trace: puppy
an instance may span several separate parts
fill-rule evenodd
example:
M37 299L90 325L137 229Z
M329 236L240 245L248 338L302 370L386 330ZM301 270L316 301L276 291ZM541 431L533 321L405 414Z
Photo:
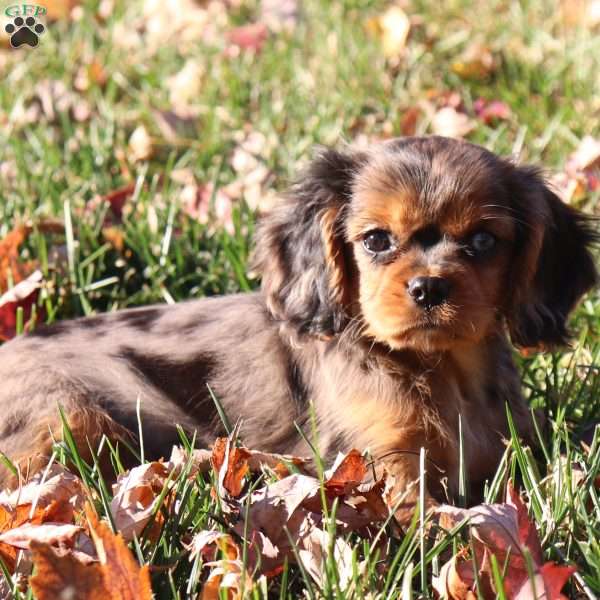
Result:
M459 419L462 427L466 473L474 491L493 473L504 449L503 437L507 435L506 404L523 438L531 439L532 427L508 339L518 346L548 348L568 342L566 318L579 299L597 280L590 247L597 239L588 217L563 203L547 188L537 168L516 166L473 144L439 137L395 139L364 150L321 150L281 203L258 225L254 266L263 278L260 292L121 311L40 328L0 348L0 449L22 466L39 467L51 454L52 443L63 435L57 409L61 405L82 452L95 448L103 435L119 440L138 434L136 404L139 399L146 457L163 457L178 440L176 423L206 445L225 433L208 388L217 396L231 422L241 420L244 443L268 451L307 454L298 426L311 437L311 402L318 426L318 447L326 459L353 447L370 450L377 466L393 475L399 493L419 478L419 450L427 449L429 504L443 499L442 479L451 494L457 494L459 475ZM407 510L415 492L407 494Z

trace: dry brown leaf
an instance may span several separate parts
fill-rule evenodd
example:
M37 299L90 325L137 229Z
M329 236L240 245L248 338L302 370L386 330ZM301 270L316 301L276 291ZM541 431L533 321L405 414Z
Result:
M113 499L110 506L113 520L117 529L127 542L132 539L134 535L139 536L150 521L156 509L156 504L169 474L168 466L160 462L151 462L134 468L127 472L120 475L113 487ZM151 538L160 531L147 532ZM156 521L158 530L160 527L160 519Z
M205 449L194 449L190 455L180 446L173 446L169 460L165 466L177 476L185 467L189 461L190 465L189 477L194 477L199 473L205 473L211 470L211 460L212 451Z
M483 43L475 41L468 45L461 55L452 65L452 71L464 79L482 79L490 75L496 68L496 62L490 48Z
M524 588L528 589L529 571L526 554L531 557L535 578L540 581L541 589L553 589L558 593L572 572L568 567L560 567L551 563L543 564L543 555L537 531L529 519L525 505L509 483L507 491L507 504L484 504L468 509L460 509L444 506L439 508L438 512L447 525L456 525L464 519L468 519L475 554L474 558L479 570L478 577L483 586L479 591L485 598L495 597L496 593L492 589L492 576L490 554L494 555L504 571L503 584L506 598L515 598ZM466 591L475 593L472 559L465 560L460 556L452 559L452 565L445 565L436 584L436 588L443 598L454 598L461 599L469 597ZM545 596L553 600L558 600L561 595ZM522 599L529 597L523 591Z
M171 77L167 79L167 88L169 92L170 106L173 111L185 117L196 112L193 108L201 94L205 70L203 64L194 59L189 59L184 65L181 70Z
M180 199L183 206L183 210L187 215L203 224L209 223L213 220L231 234L234 234L234 226L232 218L233 214L233 201L230 195L222 188L216 189L212 183L201 185L193 184L185 185L180 194Z
M91 600L111 600L116 597L110 595L104 585L101 565L97 563L85 564L72 554L61 552L43 543L32 541L31 546L32 556L36 571L35 575L29 580L37 600L55 600L61 598L67 598Z
M218 438L215 442L213 446L211 461L218 476L219 494L223 498L228 494L235 498L241 494L245 476L249 473L249 469L247 460L250 455L249 451L244 448L235 446L234 438L231 437L227 438Z
M90 526L90 530L101 566L101 571L108 598L116 600L152 600L152 593L148 565L141 567L134 558L120 534L114 535L105 524L100 522L94 512L88 507L86 513Z
M358 486L363 480L367 472L366 462L364 458L358 450L354 449L345 455L339 453L331 469L325 473L325 487L327 491L336 495L340 495L349 492Z
M382 45L382 50L385 57L390 58L396 57L404 51L410 30L410 19L400 6L392 5L382 14L367 21L367 30L379 38Z
M261 0L260 5L260 21L266 24L269 29L275 32L285 31L290 32L295 28L299 17L299 11L298 0Z
M589 193L600 189L600 141L590 136L585 136L577 148L568 158L563 172L557 174L551 178L551 182L562 199L568 203L577 203L586 197Z
M128 146L130 159L135 162L148 160L152 156L154 149L152 139L144 125L139 125L130 136Z
M48 471L39 472L33 475L27 484L11 492L7 491L0 493L0 506L4 506L10 510L25 505L34 505L38 508L44 508L58 502L66 502L76 509L82 509L86 494L80 479L74 475L64 467L54 463Z
M588 135L581 140L581 141L575 152L571 154L567 160L566 168L567 172L573 173L579 171L585 171L600 167L600 140Z
M329 532L313 525L305 536L300 533L300 540L298 546L298 554L303 566L315 581L321 586L325 583L327 576L325 569L325 562L332 548L338 572L340 590L346 590L352 581L353 575L353 555L351 547L343 538L337 535L333 541Z
M21 549L29 549L31 542L38 542L54 546L67 546L72 547L78 534L83 531L82 527L64 523L45 522L41 524L36 524L26 523L0 534L0 542Z
M475 127L475 123L465 114L458 111L454 108L450 106L446 106L437 111L433 116L431 122L432 132L437 135L456 138L462 138L472 131Z
M477 596L472 590L475 580L473 572L473 567L471 558L463 551L455 556L443 565L438 576L433 576L432 585L440 598L454 600L476 600Z

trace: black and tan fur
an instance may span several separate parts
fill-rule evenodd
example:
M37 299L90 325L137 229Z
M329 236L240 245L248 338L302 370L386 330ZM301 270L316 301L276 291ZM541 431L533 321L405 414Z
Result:
M209 444L223 431L207 386L218 396L231 421L242 420L242 436L247 446L305 455L307 451L293 423L310 432L309 403L314 403L321 452L328 456L353 447L370 450L395 475L399 491L418 476L418 452L424 446L435 468L428 469L431 498L442 499L441 478L446 477L451 494L458 486L458 423L461 416L469 480L475 489L494 471L503 450L502 436L507 434L505 407L507 402L523 437L531 436L529 411L522 397L511 345L549 347L567 342L566 316L597 278L589 247L597 239L586 216L565 205L550 191L536 169L517 166L467 142L432 137L396 139L364 150L321 150L278 207L261 220L256 237L255 266L262 276L261 292L122 311L53 325L15 340L0 349L0 450L17 460L44 460L50 452L52 435L60 439L57 404L68 414L81 447L96 444L103 433L115 438L137 435L136 401L141 401L146 456L165 456L177 440L176 423L197 434L198 444ZM407 293L408 281L420 275L446 278L452 288L447 301L425 312ZM384 229L395 240L396 248L383 260L366 252L362 242L372 229ZM468 250L474 231L487 230L497 240L493 251L481 257Z

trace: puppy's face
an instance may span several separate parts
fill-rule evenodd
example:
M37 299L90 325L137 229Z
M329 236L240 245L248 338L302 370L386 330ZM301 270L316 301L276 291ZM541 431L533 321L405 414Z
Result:
M421 351L442 350L463 342L475 343L498 326L499 316L506 303L505 294L516 235L514 211L498 173L481 152L453 156L441 151L429 156L409 149L392 152L383 148L357 176L346 215L345 231L358 269L358 299L365 326L365 334L396 349L409 347Z
M322 151L294 186L283 203L264 219L258 229L255 265L263 274L263 289L272 315L301 333L334 336L352 326L352 331L394 349L409 348L424 352L444 350L462 343L472 344L505 327L516 344L523 346L550 346L567 342L566 318L578 300L596 281L596 271L589 247L598 239L587 217L563 203L548 189L536 168L519 167L473 144L439 137L399 139L376 145L367 151Z

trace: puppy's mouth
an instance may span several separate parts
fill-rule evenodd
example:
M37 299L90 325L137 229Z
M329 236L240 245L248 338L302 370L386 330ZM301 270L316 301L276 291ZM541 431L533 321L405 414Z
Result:
M401 338L405 338L422 333L436 333L448 335L454 329L450 322L444 322L429 316L420 319L398 330L394 337Z

